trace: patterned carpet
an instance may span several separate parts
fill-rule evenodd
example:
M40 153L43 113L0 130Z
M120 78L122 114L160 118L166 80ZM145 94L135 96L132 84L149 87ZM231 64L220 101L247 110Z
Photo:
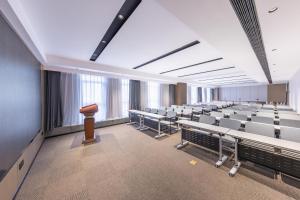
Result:
M180 141L180 135L176 134L157 140L146 134L138 131L132 126L123 124L96 130L101 139L96 144L86 146L78 144L78 138L81 138L83 133L72 134L46 139L33 165L15 199L41 200L46 199L53 200L57 199L78 200L174 200L202 200L217 200L263 199L267 200L294 199L300 199L300 190L294 187L248 169L242 166L240 173L233 178L228 176L230 162L220 168L213 167L217 156L191 145L182 150L177 150L174 146ZM195 165L190 164L191 160L197 161Z

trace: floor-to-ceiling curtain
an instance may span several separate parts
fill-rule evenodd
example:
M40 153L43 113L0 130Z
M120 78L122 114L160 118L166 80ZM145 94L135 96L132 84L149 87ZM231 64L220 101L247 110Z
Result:
M140 82L141 86L140 84L141 101L141 109L143 110L148 107L148 83L144 81L142 81Z
M129 83L129 108L132 109L140 110L141 108L141 82L138 80L130 80Z
M163 107L168 107L169 105L169 97L170 99L169 90L169 85L167 84L160 84L160 106Z
M202 88L200 87L197 88L198 92L198 98L197 99L198 103L201 102L202 102Z
M169 87L169 104L170 106L175 104L176 92L175 94L176 90L176 85L174 84L170 84Z
M187 86L187 104L190 105L191 103L191 86Z
M106 97L107 107L106 118L108 119L121 117L122 115L122 84L120 79L108 78L107 81L107 88Z
M82 117L80 117L79 111L81 106L80 97L81 95L80 90L81 92L80 83L80 76L79 74L67 73L61 73L61 95L63 111L63 117L64 115L63 122L63 126L67 126L80 124L82 121Z
M61 79L61 73L59 72L49 71L45 71L45 131L47 132L52 130L57 127L61 127L63 123L62 98L61 100L60 89L61 89L60 85Z

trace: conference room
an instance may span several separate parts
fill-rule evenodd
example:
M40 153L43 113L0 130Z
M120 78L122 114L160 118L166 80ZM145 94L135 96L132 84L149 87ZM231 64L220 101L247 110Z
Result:
M7 200L61 200L184 200L278 199L283 200L300 199L300 24L299 1L267 0L95 0L88 1L60 0L0 0L0 200Z

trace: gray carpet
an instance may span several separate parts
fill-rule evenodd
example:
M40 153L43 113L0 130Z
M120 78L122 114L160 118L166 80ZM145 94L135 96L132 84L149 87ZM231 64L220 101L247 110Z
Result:
M75 145L77 139L81 137L83 132L47 139L43 145L30 171L15 199L42 199L97 200L179 200L183 199L190 200L219 200L262 199L266 200L299 199L300 195L299 189L277 181L242 167L239 174L233 178L228 176L230 163L218 169L214 167L216 155L191 145L182 150L178 150L174 147L180 140L180 134L174 134L162 140L157 140L137 130L133 127L125 124L105 128L97 129L97 135L101 136L101 141L92 145ZM189 164L191 160L197 161L196 165Z

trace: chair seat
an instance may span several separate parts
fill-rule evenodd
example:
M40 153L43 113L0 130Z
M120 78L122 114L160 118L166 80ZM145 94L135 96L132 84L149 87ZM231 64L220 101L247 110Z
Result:
M178 117L179 120L190 120L190 118L184 117Z
M169 125L171 124L172 125L176 124L175 123L171 121L172 122L163 120L159 122L162 124Z

